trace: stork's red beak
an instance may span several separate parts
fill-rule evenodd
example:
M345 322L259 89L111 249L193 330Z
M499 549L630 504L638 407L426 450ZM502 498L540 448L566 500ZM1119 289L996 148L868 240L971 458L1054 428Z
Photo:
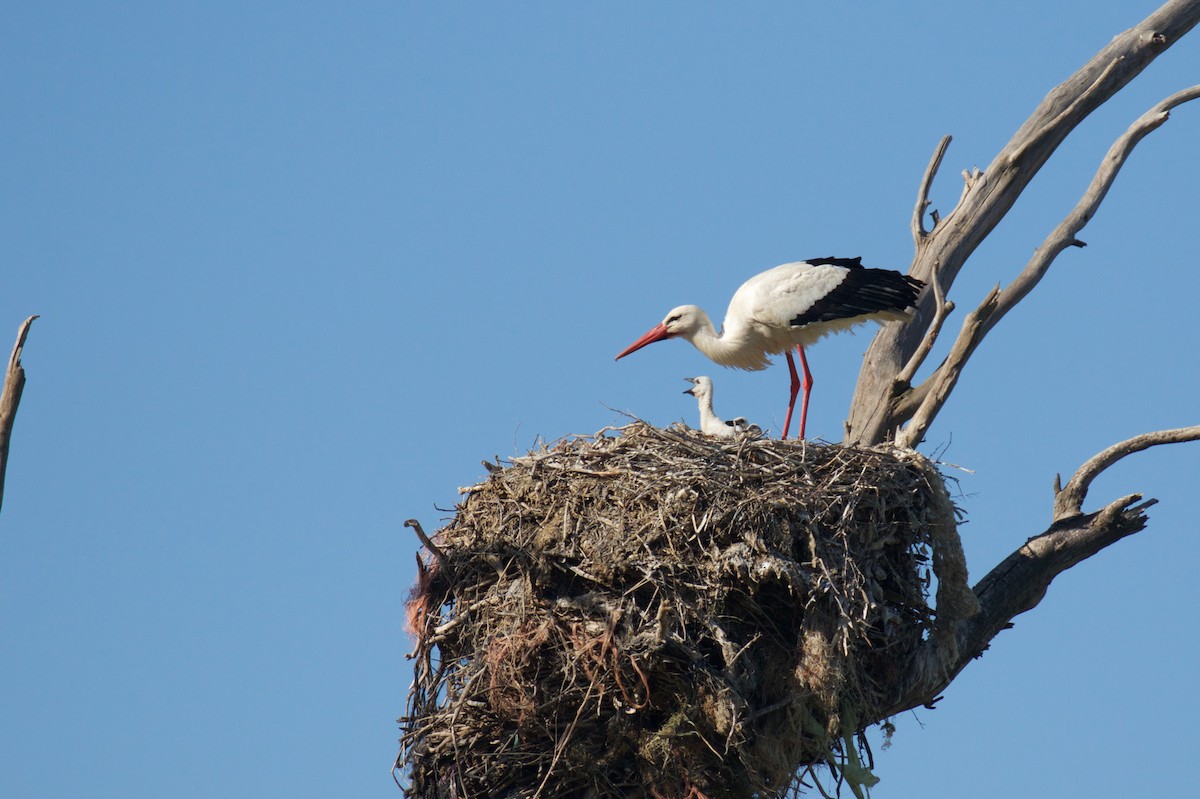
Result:
M671 335L664 324L660 323L653 328L616 356L615 361L638 350L649 344L669 338Z

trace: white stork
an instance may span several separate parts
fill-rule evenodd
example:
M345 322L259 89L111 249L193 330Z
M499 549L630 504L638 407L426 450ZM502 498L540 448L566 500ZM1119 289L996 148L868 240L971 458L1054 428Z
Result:
M669 338L683 337L718 365L757 371L771 365L768 356L785 352L791 377L790 396L782 437L786 440L797 394L802 386L803 390L799 438L805 437L807 409L813 380L803 350L827 334L844 330L867 321L907 321L924 282L895 271L862 267L860 258L825 257L785 264L755 275L740 286L730 301L721 332L717 333L707 313L692 304L672 308L665 319L616 356L617 360L649 344ZM791 352L796 347L804 373L803 383L798 375Z
M732 420L722 420L715 413L713 407L713 382L707 375L693 378L683 378L693 384L692 388L687 389L683 393L694 396L698 401L700 421L700 431L705 434L717 437L731 437L744 433L762 435L757 425L752 425L743 417L738 417Z

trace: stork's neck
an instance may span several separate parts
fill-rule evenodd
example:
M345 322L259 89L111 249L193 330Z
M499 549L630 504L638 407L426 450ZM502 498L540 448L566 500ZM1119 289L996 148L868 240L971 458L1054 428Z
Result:
M700 429L705 432L709 432L718 426L725 424L715 413L713 409L713 404L711 395L706 395L701 397L699 403Z
M730 365L736 358L736 344L717 332L711 320L703 310L697 310L695 329L681 334L706 356L720 365Z

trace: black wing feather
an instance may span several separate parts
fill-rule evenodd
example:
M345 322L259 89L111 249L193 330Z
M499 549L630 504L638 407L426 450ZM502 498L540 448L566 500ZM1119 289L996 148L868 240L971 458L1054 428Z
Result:
M890 311L902 312L915 304L920 291L925 284L919 280L892 270L861 267L861 258L843 258L827 257L807 260L809 264L838 266L848 269L842 282L808 309L791 320L790 325L794 327Z

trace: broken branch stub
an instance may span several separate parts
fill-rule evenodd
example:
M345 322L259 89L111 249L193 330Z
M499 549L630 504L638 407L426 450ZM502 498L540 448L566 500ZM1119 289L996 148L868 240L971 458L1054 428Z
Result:
M21 324L7 367L3 388L0 392L0 504L2 504L11 438L17 412L24 390L26 379L22 359L24 345L30 328L37 315L31 315Z

